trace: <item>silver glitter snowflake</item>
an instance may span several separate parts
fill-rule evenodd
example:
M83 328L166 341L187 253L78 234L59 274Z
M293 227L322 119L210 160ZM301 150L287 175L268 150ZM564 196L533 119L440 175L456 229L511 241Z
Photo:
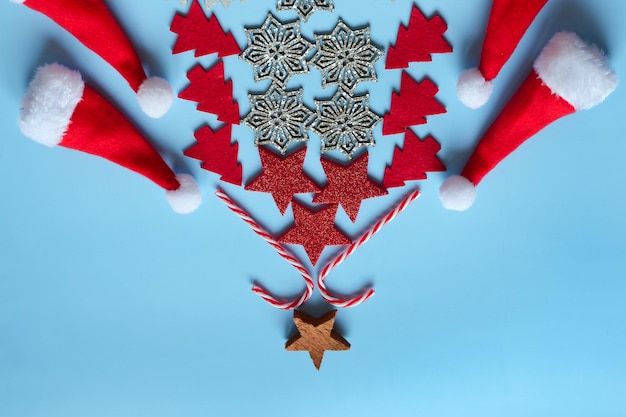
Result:
M331 34L315 35L318 50L311 60L311 64L322 72L323 87L332 84L340 84L352 91L360 81L376 81L377 77L373 64L382 56L384 52L370 43L370 27L353 30L340 19Z
M313 44L301 36L299 22L283 23L277 19L270 13L261 28L244 29L248 40L248 46L239 56L254 68L255 81L270 79L286 85L292 75L296 74L309 73L309 68L306 62L307 58L314 48Z
M204 4L207 10L211 10L218 2L221 2L222 6L225 8L229 6L232 2L234 0L204 0ZM182 4L181 5L185 6L188 4L188 0L180 0L178 1ZM246 0L242 0L243 3Z
M270 144L274 146L284 155L290 143L298 141L308 141L307 127L314 121L314 113L303 104L302 89L287 91L273 83L266 93L257 95L249 94L251 109L242 122L254 129L255 133L255 145L261 145Z
M321 10L334 11L333 0L278 0L277 11L286 10L295 10L302 19L306 22L311 15L316 11Z
M316 108L316 119L310 129L321 137L322 147L322 152L338 149L349 158L362 146L371 146L375 145L373 134L373 129L382 119L369 109L369 95L354 97L348 92L340 88L330 100L315 100Z

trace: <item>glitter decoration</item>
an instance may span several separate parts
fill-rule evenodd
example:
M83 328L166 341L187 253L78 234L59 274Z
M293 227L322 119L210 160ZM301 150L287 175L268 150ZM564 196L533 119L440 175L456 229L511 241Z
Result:
M234 1L232 0L204 0L204 5L207 10L211 10L217 3L221 3L224 8L226 8ZM179 0L179 1L182 6L186 6L187 5L189 0ZM245 0L240 1L245 2Z
M337 204L332 204L326 205L316 211L312 210L293 200L292 207L294 218L294 225L277 239L279 243L301 245L307 254L313 266L316 265L325 247L330 246L339 246L350 245L352 242L342 231L337 228L334 222L338 206Z
M340 20L330 34L315 35L317 50L310 63L322 73L323 88L334 84L339 84L352 91L360 81L377 81L377 76L373 65L385 52L370 43L370 27L354 30Z
M362 146L372 146L376 144L373 135L373 129L382 119L369 109L369 94L354 97L340 88L330 100L315 100L317 116L310 129L321 137L322 147L322 152L338 149L349 158Z
M357 217L363 200L381 196L388 194L386 189L368 177L368 167L369 157L366 151L346 165L335 162L325 158L321 158L321 163L327 178L327 183L322 192L315 195L313 202L317 204L334 203L340 204L352 222L355 222Z
M313 13L319 10L324 10L332 12L334 11L333 0L278 0L277 11L286 10L295 10L302 19L306 22Z
M251 65L254 70L255 81L270 79L283 85L287 84L291 76L295 74L304 74L309 72L307 58L314 48L313 44L301 36L299 22L283 23L269 13L267 18L260 28L244 28L249 44L239 57Z
M255 145L262 145L271 144L284 154L291 142L308 141L307 128L314 119L314 113L303 104L302 89L287 91L273 83L264 94L249 94L251 109L246 117L241 120L255 131Z
M287 156L282 157L267 149L260 147L259 154L263 168L260 174L245 186L246 190L251 191L271 193L274 200L281 214L284 214L291 203L292 199L296 194L309 193L319 193L321 189L304 171L303 167L306 155L307 148L305 147Z

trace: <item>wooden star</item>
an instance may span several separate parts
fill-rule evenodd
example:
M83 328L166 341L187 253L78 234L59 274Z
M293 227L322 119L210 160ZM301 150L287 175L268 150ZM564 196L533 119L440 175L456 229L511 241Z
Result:
M301 193L310 193L319 192L320 189L315 182L304 173L303 168L307 148L303 148L293 153L286 157L282 157L262 147L258 147L263 170L261 174L246 185L244 189L254 191L271 193L281 214L285 213L294 195Z
M338 205L334 204L323 207L317 211L313 211L293 200L294 225L278 238L279 243L295 244L303 246L313 265L316 264L323 250L327 246L334 246L347 245L352 243L348 237L336 227L334 221Z
M368 153L364 153L347 165L343 165L324 158L321 161L328 183L321 193L317 194L313 200L314 203L339 203L352 221L355 222L361 205L362 200L380 196L387 194L387 190L372 180L368 176Z
M349 350L351 344L333 329L337 311L335 310L329 312L319 318L315 318L295 309L293 320L299 333L289 339L285 345L285 349L289 351L308 351L315 367L319 370L323 359L324 352L328 350L336 351Z

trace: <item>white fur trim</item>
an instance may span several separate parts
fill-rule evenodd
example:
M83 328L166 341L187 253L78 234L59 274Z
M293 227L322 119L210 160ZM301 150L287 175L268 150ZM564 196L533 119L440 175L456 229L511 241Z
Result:
M20 4L22 4L27 0L9 0L12 2Z
M174 211L180 214L187 214L196 210L200 205L202 201L202 197L201 192L194 178L188 174L180 174L175 176L181 186L176 190L166 192L166 197L170 205Z
M22 101L22 107L18 121L19 128L24 135L44 145L51 147L60 143L71 121L72 114L83 96L84 84L80 73L55 63L38 68Z
M143 81L137 92L137 96L140 107L145 114L152 118L159 118L165 114L170 108L174 99L173 90L167 81L158 77L150 77Z
M466 210L473 205L476 197L476 188L473 183L463 176L457 175L453 175L445 180L440 187L439 192L439 197L444 207L449 210L462 211Z
M482 107L489 99L493 90L493 85L491 81L486 81L480 71L476 68L472 68L464 71L461 73L457 82L457 96L463 104L472 109L476 109Z
M560 32L553 36L534 63L534 69L542 80L552 91L570 103L578 110L589 109L600 103L615 90L618 83L617 77L604 54L595 46L582 41L575 33L567 32Z

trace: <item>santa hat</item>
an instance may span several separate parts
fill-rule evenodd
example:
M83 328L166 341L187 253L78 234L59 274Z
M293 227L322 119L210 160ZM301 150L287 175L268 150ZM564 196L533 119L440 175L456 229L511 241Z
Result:
M457 94L462 103L471 108L476 109L484 105L489 99L493 89L492 80L496 78L501 69L509 59L528 28L548 0L493 0L482 48L480 62L478 68L469 69L461 73L457 85Z
M159 154L120 112L101 96L84 83L80 73L58 64L49 64L38 69L23 99L18 125L23 134L35 141L50 147L59 145L102 157L134 171L148 178L166 190L166 197L175 212L184 214L194 211L201 203L200 191L192 176L185 174L175 175Z
M618 83L616 75L602 52L595 47L584 42L574 33L562 32L556 34L549 42L535 61L533 70L481 139L460 176L452 176L442 184L439 194L445 209L464 211L473 204L475 197L475 186L501 161L525 141L557 119L580 110L589 109L597 105L613 92Z
M172 89L165 79L157 77L147 77L139 58L132 45L117 21L111 13L103 0L10 0L16 3L20 3L47 16L73 35L88 48L97 54L117 70L126 80L132 89L136 92L139 104L144 113L153 118L159 118L167 112L173 103L173 94Z

